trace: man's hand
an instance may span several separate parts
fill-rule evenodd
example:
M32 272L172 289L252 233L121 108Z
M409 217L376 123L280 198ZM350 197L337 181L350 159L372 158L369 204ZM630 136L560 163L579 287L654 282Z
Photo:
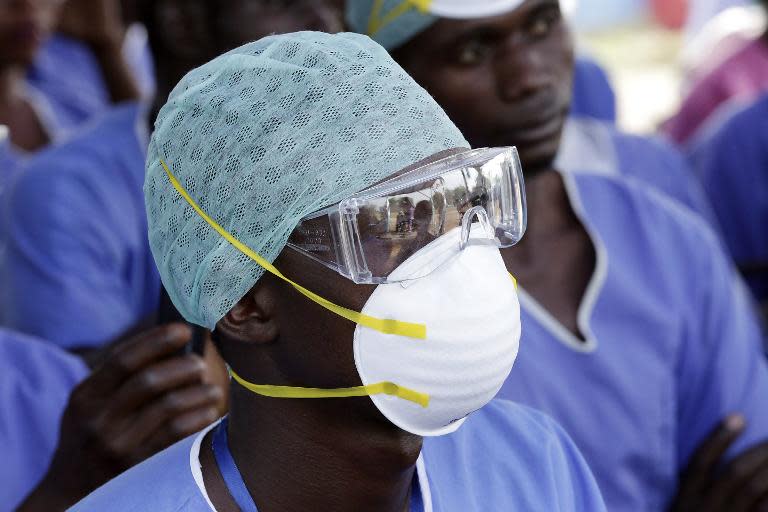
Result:
M59 32L78 40L89 46L99 64L110 97L113 103L138 100L142 97L139 85L123 54L123 45L126 29L119 0L68 0L62 8L59 24Z
M62 8L59 23L59 32L90 45L101 47L109 45L121 48L126 29L123 19L119 0L68 0Z
M739 415L731 415L722 422L699 447L681 477L678 494L669 512L713 512L726 511L731 512L768 511L768 442L755 446L744 452L722 468L722 459L729 448L745 430L745 419Z
M116 346L110 356L82 383L73 391L62 420L59 443L48 472L36 490L19 510L63 510L115 476L177 441L200 430L218 418L225 402L225 391L219 386L208 383L211 372L201 358L194 354L178 355L179 351L191 338L191 330L185 325L173 324L148 331Z

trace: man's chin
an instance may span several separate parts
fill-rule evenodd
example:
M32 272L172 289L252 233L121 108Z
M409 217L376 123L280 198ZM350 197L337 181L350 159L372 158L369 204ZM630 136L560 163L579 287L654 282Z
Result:
M541 172L553 169L555 160L559 149L559 139L554 139L531 146L516 146L521 160L523 173L526 178L537 174Z

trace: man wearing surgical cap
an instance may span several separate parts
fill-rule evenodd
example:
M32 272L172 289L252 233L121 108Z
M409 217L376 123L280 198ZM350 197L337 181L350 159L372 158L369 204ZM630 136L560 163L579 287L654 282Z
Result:
M509 372L516 355L520 326L517 314L495 315L495 310L518 307L514 282L505 269L497 247L516 243L524 231L525 215L517 156L510 147L470 151L462 135L429 96L375 43L361 35L304 32L268 37L225 54L187 75L173 91L157 120L148 157L145 189L151 246L164 283L177 307L189 321L211 328L232 373L230 416L122 475L77 504L73 510L203 510L379 512L521 510L605 510L588 470L562 431L542 415L509 403L488 403Z
M501 249L507 269L519 279L524 329L520 359L498 396L540 408L561 422L582 450L597 479L610 510L752 510L765 505L768 464L768 435L768 373L761 349L761 336L751 305L715 235L694 215L671 200L626 177L604 175L600 160L586 159L576 173L560 159L570 134L563 128L568 111L573 58L570 37L556 0L532 0L400 2L349 1L348 20L391 48L396 59L442 105L473 146L517 145L525 171L530 221L525 239L518 246ZM655 158L647 146L634 165L652 172ZM611 153L611 146L596 145L605 154Z

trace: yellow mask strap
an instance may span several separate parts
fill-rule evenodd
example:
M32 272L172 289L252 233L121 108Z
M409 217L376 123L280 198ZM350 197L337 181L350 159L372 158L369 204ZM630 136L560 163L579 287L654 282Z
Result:
M307 388L286 386L258 385L245 381L230 368L229 373L236 382L245 388L259 395L278 398L291 398L295 399L302 398L310 399L323 398L336 398L357 397L384 394L397 397L418 404L424 408L428 407L430 398L428 394L421 393L398 385L391 382L382 382L365 386L331 389Z
M424 13L428 13L433 0L404 0L399 4L383 16L381 12L383 8L384 0L374 0L374 4L369 19L367 30L367 35L372 37L380 31L386 26L390 24L411 10L415 7L420 11Z
M164 161L160 158L160 162L173 186L176 190L205 222L209 224L215 231L241 252L250 258L267 271L286 282L302 294L319 305L340 316L358 324L386 334L391 334L418 339L427 339L426 325L399 321L391 319L381 319L342 307L335 304L294 282L285 276L274 266L254 251L242 243L206 214L183 187Z

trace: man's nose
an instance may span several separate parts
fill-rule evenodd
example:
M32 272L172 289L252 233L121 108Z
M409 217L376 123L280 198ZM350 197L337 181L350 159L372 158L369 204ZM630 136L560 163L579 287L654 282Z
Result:
M500 98L507 103L511 103L522 100L548 86L548 75L546 71L546 60L543 52L523 42L510 40L504 46L500 48L495 65L495 69L498 93Z

